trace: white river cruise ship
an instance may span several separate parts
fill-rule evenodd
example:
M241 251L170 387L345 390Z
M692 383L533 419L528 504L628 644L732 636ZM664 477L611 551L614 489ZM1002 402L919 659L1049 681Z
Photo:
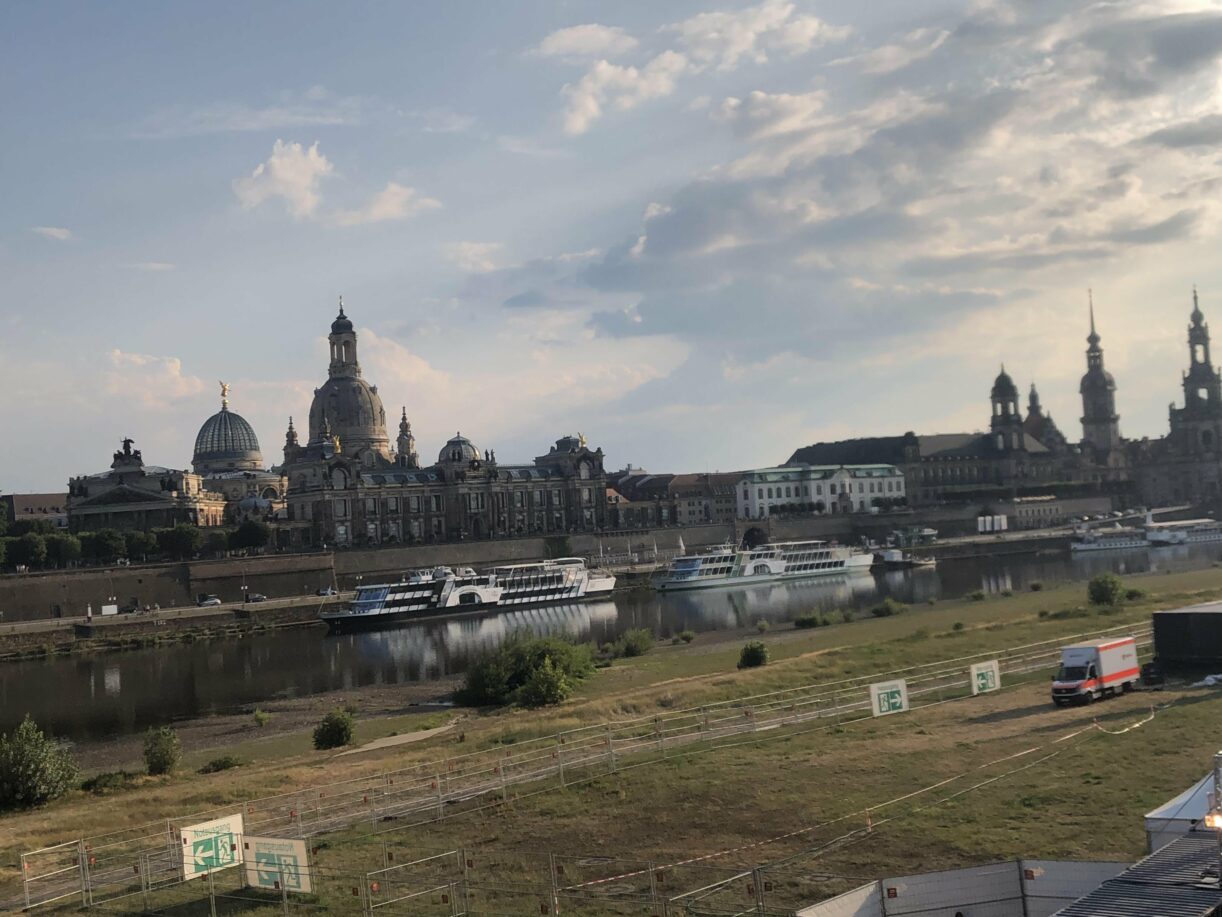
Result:
M614 575L587 568L582 558L562 558L553 560L496 567L486 573L477 573L474 569L440 567L411 574L394 583L359 587L351 604L343 609L321 612L320 617L334 631L367 629L434 616L572 601L609 594L616 584Z
M656 589L663 591L756 584L771 581L797 579L855 572L868 572L873 562L873 554L822 541L800 541L738 549L731 545L725 545L694 554L686 554L673 560L664 574L655 581Z

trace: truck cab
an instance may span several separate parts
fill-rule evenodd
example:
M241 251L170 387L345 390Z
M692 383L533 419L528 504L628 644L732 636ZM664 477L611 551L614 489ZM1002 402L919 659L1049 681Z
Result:
M1140 676L1135 638L1129 637L1118 637L1086 642L1062 648L1060 667L1052 682L1051 699L1057 707L1071 703L1090 703L1099 698L1131 690Z

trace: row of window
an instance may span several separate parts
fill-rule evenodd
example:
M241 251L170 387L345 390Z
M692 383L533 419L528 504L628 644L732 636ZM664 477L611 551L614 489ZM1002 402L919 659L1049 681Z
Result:
M800 492L798 485L781 487L777 485L774 496L774 487L757 487L757 499L764 500L766 491L767 499L811 496L811 485L801 485ZM886 481L857 482L856 493L863 494L903 493L902 482L891 479ZM852 493L852 483L833 483L828 484L828 494ZM823 485L815 484L814 491L816 496L823 496ZM749 489L744 489L742 497L744 502L749 500Z

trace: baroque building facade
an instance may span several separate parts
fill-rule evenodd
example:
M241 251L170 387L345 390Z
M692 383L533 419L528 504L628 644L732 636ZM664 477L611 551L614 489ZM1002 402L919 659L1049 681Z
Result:
M226 502L225 522L234 523L250 518L270 520L282 512L285 506L287 479L276 469L266 469L258 439L252 426L240 415L229 409L229 385L221 382L221 409L202 424L195 441L192 464L194 472L201 477L205 489L223 496Z
M1222 376L1212 362L1210 332L1194 288L1192 310L1187 331L1188 367L1182 374L1183 406L1169 405L1169 433L1166 437L1130 443L1130 460L1137 472L1139 487L1147 505L1191 503L1222 511Z
M126 437L115 453L109 470L96 474L73 477L69 482L68 505L68 525L73 532L107 529L146 531L186 523L203 527L221 525L224 519L226 501L224 495L206 490L202 475L157 466L145 465L140 450L132 448L133 441Z
M1096 497L1107 504L1132 502L1134 492L1129 453L1121 436L1115 404L1115 379L1105 370L1101 339L1096 330L1092 302L1085 372L1079 388L1083 404L1083 439L1072 445L1043 407L1032 383L1024 417L1018 387L1003 365L989 392L990 413L987 432L875 437L815 444L796 450L787 465L893 465L904 475L906 500L915 508L940 504L1022 500L1039 495L1066 498Z
M287 508L282 527L290 544L301 546L338 546L430 542L602 530L606 521L606 478L602 449L590 449L582 436L564 436L530 464L499 463L493 450L482 450L459 432L442 447L434 464L422 466L405 407L401 412L394 450L390 448L385 411L378 388L364 380L358 357L357 334L342 305L328 336L330 356L327 381L315 392L309 415L308 439L303 445L290 417L282 469L287 481Z

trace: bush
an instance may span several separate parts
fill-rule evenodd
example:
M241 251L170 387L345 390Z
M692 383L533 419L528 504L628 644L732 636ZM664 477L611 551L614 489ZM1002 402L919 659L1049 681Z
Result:
M148 774L154 776L167 774L174 770L181 761L182 753L181 742L175 730L167 726L154 728L150 727L146 735L143 754Z
M533 638L516 633L498 648L474 662L467 672L463 689L458 694L460 702L476 706L509 704L519 701L518 694L545 659L549 660L553 669L563 674L568 683L574 688L594 672L593 654L590 646L573 644L556 637ZM613 644L610 654L616 652Z
M879 618L893 616L902 613L907 610L906 606L890 597L886 597L880 604L875 606L870 610L872 615Z
M352 742L354 729L354 720L351 714L344 710L336 709L326 715L313 732L313 744L316 749L323 750L346 746Z
M1115 574L1108 573L1095 576L1088 582L1088 600L1091 605L1102 606L1111 606L1118 605L1123 601L1125 590L1122 580Z
M769 621L761 619L756 622L757 632L761 634L767 633L769 629Z
M625 657L629 658L643 656L651 650L654 644L654 637L650 630L643 628L629 630L621 635L614 645L614 656L619 657Z
M753 641L744 645L740 653L740 657L737 667L741 669L763 666L769 661L769 652L767 646L759 641Z
M561 703L571 695L573 686L563 672L558 669L548 657L544 657L540 665L531 672L527 680L517 692L518 703L526 707L539 707Z
M267 725L271 718L271 714L260 709L256 708L252 715L253 722L257 727L261 728Z
M955 622L952 626L952 630L956 632L960 632L964 630L965 626L963 622Z
M682 630L677 636L683 643L688 644L692 643L696 637L696 633L690 630Z
M1126 589L1124 596L1126 601L1133 601L1142 599L1146 595L1145 591L1139 588L1134 587Z
M243 762L234 756L230 755L225 755L221 757L213 759L199 769L198 774L209 774L227 770L241 766Z
M69 753L57 743L44 735L28 715L9 735L0 735L0 810L27 808L40 805L60 796L73 786L79 778L79 769Z
M126 771L103 772L83 781L80 786L83 791L98 795L104 795L132 788L136 785L136 780L140 775Z
M1043 587L1043 583L1039 581L1032 581L1029 585L1029 589L1033 592L1037 592L1042 591Z
M972 601L979 602L985 600L986 596L985 592L982 590L977 590L969 594L968 598Z
M793 622L795 628L804 629L816 628L823 625L827 622L816 613L810 613L796 616Z

